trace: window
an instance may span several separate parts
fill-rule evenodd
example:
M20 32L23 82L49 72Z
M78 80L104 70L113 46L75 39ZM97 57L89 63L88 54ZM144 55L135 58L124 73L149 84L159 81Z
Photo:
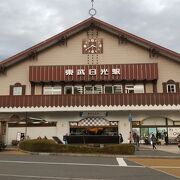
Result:
M104 93L107 94L112 94L113 92L113 86L111 85L105 85L104 88Z
M90 85L86 85L88 86L84 86L84 94L93 94L93 87Z
M167 84L167 93L175 93L176 91L176 85L174 84Z
M107 94L105 93L110 94L114 94L123 93L123 90L122 85L105 85L104 88L104 93Z
M73 94L73 86L65 86L64 89L64 94Z
M74 94L83 94L83 87L81 86L74 86Z
M180 86L179 82L175 82L174 80L167 80L169 81L165 82L162 83L163 87L163 92L166 93L175 93L180 92Z
M102 94L102 85L95 85L94 88L94 94Z
M15 83L15 84L10 86L10 95L18 96L19 95L25 95L26 86L25 85L21 85L21 83Z
M125 93L144 93L144 85L126 85L125 88Z
M134 88L134 93L144 93L144 85L135 85Z
M22 95L22 87L13 87L13 95L16 95L14 96L18 95Z
M52 86L54 87L49 86L45 86L43 89L43 94L48 95L57 94L61 94L62 92L62 87L60 86Z
M123 92L122 87L122 85L115 85L113 86L114 92L114 94L122 93Z
M132 85L126 85L125 88L125 93L134 93L134 86Z

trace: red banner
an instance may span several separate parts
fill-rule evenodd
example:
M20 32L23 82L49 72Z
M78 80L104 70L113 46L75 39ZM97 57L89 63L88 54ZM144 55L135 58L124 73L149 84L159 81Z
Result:
M29 80L32 82L45 82L56 81L54 82L63 81L115 81L119 81L126 80L130 81L135 80L157 80L158 78L158 64L154 63L150 63L152 64L120 64L88 65L82 65L50 66L30 66L29 71Z

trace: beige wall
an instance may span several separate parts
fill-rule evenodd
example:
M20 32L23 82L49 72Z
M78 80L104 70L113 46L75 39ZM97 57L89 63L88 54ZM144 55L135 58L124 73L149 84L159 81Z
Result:
M26 85L26 94L30 94L31 90L29 80L29 66L34 65L71 65L84 64L88 64L88 59L86 54L82 54L82 39L87 38L87 32L82 32L84 33L79 34L68 40L67 46L61 46L57 45L53 47L46 50L38 55L38 60L28 60L20 63L11 68L9 68L6 75L0 75L0 84L1 82L0 91L0 95L9 95L9 86L19 82ZM140 47L130 43L124 44L119 44L117 38L108 34L104 32L99 32L99 38L103 38L103 43L104 47L103 54L99 54L98 57L95 54L92 62L92 55L90 55L90 64L96 64L98 60L98 64L116 64L139 63L158 63L159 69L158 92L162 92L162 82L172 79L179 82L180 63L178 63L172 60L169 60L163 57L160 57L156 59L150 59L148 51ZM152 92L152 86L148 84L147 88L147 92ZM39 94L39 88L37 93Z
M180 61L179 63L175 61L166 59L161 57L159 57L158 60L159 71L159 75L158 86L157 85L158 91L160 91L161 93L162 89L162 83L167 81L170 80L174 80L175 82L179 82L180 84L180 77L179 79L180 69Z
M153 87L152 83L147 83L146 86L146 93L152 93L153 91Z

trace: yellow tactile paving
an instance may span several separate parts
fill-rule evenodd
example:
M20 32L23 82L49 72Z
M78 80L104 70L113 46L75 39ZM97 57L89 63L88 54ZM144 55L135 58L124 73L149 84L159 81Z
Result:
M149 167L154 169L159 170L172 175L180 178L180 159L156 159L152 158L154 159L142 158L128 158L128 160L132 161L139 164Z
M174 169L172 168L168 169L170 168L166 169L156 168L159 170L166 173L170 174L174 176L176 176L180 178L180 169Z

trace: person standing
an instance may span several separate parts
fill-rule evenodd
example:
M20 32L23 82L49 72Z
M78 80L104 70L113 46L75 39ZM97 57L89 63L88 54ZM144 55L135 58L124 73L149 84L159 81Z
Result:
M119 135L119 143L120 145L123 141L123 137L121 133Z
M133 134L133 138L136 148L137 151L139 151L139 143L140 139L139 135L135 132Z
M157 142L155 135L153 133L151 138L153 149L156 149L156 145L155 147L156 144L156 140Z

